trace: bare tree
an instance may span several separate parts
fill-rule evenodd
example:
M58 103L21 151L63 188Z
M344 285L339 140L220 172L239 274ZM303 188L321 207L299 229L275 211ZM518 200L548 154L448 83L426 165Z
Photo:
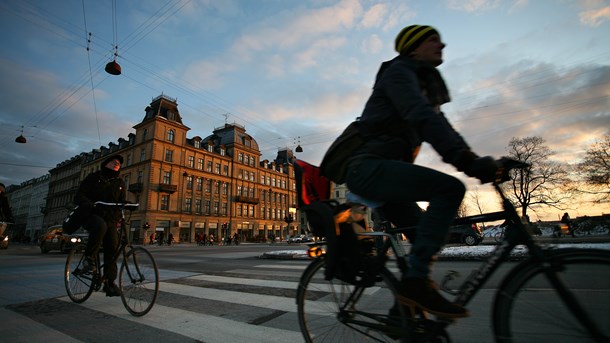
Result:
M610 202L610 134L606 134L601 141L597 141L586 150L585 157L582 163L579 164L579 172L588 189L580 189L581 192L596 195L595 202L602 203Z
M480 196L478 187L471 191L469 192L468 197L470 201L476 208L479 214L484 214L485 210L483 209L483 205Z
M548 206L563 210L565 201L572 197L566 186L568 179L565 165L549 160L553 153L546 145L544 138L536 137L512 138L508 146L508 153L510 157L530 164L529 168L522 170L518 169L512 170L511 181L502 185L508 190L510 200L520 209L522 217L528 218L527 209L535 210L539 206Z

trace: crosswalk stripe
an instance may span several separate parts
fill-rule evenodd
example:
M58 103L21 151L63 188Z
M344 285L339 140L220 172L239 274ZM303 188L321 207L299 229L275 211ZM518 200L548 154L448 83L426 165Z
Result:
M133 317L125 311L119 298L109 299L99 293L94 295L81 305L123 319L158 328L208 343L246 342L250 341L278 343L302 341L302 336L300 332L267 327L263 327L208 315L156 304L148 314L142 317ZM61 300L70 301L66 296Z

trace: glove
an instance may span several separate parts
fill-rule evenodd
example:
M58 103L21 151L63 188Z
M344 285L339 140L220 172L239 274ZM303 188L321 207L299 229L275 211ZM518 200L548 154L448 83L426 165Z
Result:
M469 176L474 177L480 180L483 184L492 182L496 181L497 173L500 166L498 162L493 158L489 156L484 157L479 157L473 160L472 163L463 171Z

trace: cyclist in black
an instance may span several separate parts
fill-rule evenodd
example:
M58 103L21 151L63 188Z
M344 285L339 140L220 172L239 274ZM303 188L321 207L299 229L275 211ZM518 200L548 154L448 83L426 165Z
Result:
M445 46L435 28L424 25L411 25L403 29L395 39L395 48L399 55L393 59L382 64L376 78L372 93L359 120L365 137L365 142L351 158L346 178L346 184L351 191L370 200L384 202L381 210L384 216L397 226L408 226L417 221L416 236L409 236L413 243L409 260L408 273L403 280L399 300L402 304L422 308L436 315L455 318L469 316L465 308L453 304L440 295L436 287L429 278L431 261L443 244L465 192L465 185L455 177L413 163L423 142L429 143L442 157L444 162L451 164L468 175L480 179L482 183L493 182L499 164L492 157L478 157L450 124L440 110L440 106L450 100L447 88L437 68L443 61L442 51ZM417 200L430 202L427 211L422 213L416 205Z
M96 256L103 241L104 251L104 268L106 281L103 288L107 296L120 296L120 291L115 282L117 275L117 266L113 258L119 244L118 237L117 225L121 217L121 210L102 206L94 207L94 202L99 201L114 203L124 203L126 198L126 191L124 182L119 176L119 171L123 161L123 157L119 155L114 155L105 159L101 165L101 169L88 175L81 183L76 195L74 202L78 205L91 210L91 214L83 226L89 230L89 238L85 252L86 257L85 268L91 272L95 269L94 256Z

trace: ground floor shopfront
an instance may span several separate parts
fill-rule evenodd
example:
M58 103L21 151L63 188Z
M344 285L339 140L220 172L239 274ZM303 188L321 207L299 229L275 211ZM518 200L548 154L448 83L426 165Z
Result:
M171 234L174 243L186 242L194 244L198 235L214 236L219 243L224 238L237 234L241 241L265 241L271 236L282 239L288 236L298 235L302 233L300 223L292 223L288 226L286 222L261 220L240 220L217 217L191 218L179 220L160 217L156 218L149 218L145 220L138 218L134 217L129 223L131 242L138 244L150 244L151 240L158 241L161 237L165 242Z

